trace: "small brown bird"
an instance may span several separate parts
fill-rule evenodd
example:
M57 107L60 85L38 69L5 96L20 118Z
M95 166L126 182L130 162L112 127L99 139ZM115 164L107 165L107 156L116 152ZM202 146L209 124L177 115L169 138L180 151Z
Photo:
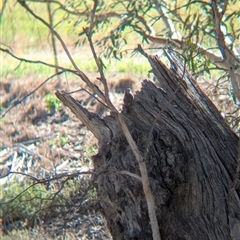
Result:
M125 91L124 97L123 100L123 104L124 102L123 107L123 112L128 112L129 110L129 108L132 104L134 97L134 96L131 89L129 88L128 87Z

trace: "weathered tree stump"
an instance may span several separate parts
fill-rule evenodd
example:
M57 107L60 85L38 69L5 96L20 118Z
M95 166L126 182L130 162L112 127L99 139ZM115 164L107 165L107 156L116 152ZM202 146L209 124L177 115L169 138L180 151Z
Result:
M126 111L121 112L125 121L146 162L150 183L156 206L156 212L160 229L161 239L196 239L201 240L240 239L240 192L237 162L238 138L231 130L213 104L203 93L183 66L169 53L172 68L168 69L156 56L150 56L144 53L151 65L154 74L161 87L157 87L152 81L143 80L141 91L136 93L133 101ZM99 139L99 153L93 157L96 174L95 179L96 187L103 214L106 218L109 229L114 239L152 239L152 236L145 197L143 192L141 180L130 173L140 176L139 168L132 151L114 115L110 115L102 119L94 113L90 113L85 109L67 93L57 91L57 95L90 130Z

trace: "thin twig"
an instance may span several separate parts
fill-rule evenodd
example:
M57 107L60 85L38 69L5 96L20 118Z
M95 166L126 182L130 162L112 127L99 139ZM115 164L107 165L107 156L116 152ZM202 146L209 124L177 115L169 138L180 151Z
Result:
M109 107L98 98L93 94L86 89L84 88L80 88L82 89L78 89L70 92L66 92L66 93L71 95L72 94L80 91L84 91L88 93L88 94L94 98L101 104L107 108Z
M92 90L94 92L104 101L105 100L104 95L96 85L92 83L84 73L80 70L75 62L72 57L66 45L61 37L58 33L58 32L53 29L49 23L48 23L43 19L34 13L28 6L25 1L17 0L18 3L30 13L33 17L37 19L41 22L52 31L52 32L60 42L63 48L71 63L75 69L78 73L79 76Z
M126 171L122 170L124 171L119 171L117 172L118 174L127 175L132 177L138 180L142 183L142 178L136 174L132 173L133 172Z
M89 41L90 47L91 49L101 77L101 82L103 83L105 92L105 98L106 102L110 109L116 117L131 148L135 156L138 163L141 175L143 188L146 199L148 210L149 217L151 225L152 231L152 235L154 240L161 240L158 223L155 210L155 205L153 196L151 191L146 165L143 159L143 157L131 135L127 126L121 114L120 114L112 103L109 97L109 91L106 78L105 77L104 73L92 42L92 25L91 25L86 33ZM91 18L91 22L92 24L94 18L97 5L98 4L98 0L94 0L94 5Z
M32 91L24 96L22 99L15 101L13 105L6 110L0 117L0 119L4 117L5 117L6 114L12 109L23 102L26 98L30 96L40 88L47 82L57 75L61 75L64 71L62 71L57 73L56 73L51 76L44 81L36 88Z
M17 146L19 143L22 144L26 145L28 144L32 144L37 142L41 142L49 139L54 138L57 136L57 133L53 134L52 134L45 136L39 137L32 139L27 140L25 141L19 142L14 144L13 146Z
M225 38L223 33L221 29L222 19L224 14L226 10L228 1L226 0L224 2L224 6L223 4L222 9L221 13L217 5L217 0L212 0L212 8L214 19L215 29L218 47L222 55L222 61L227 68L231 81L232 86L234 93L234 94L238 100L238 104L240 104L240 91L239 86L235 72L235 65L240 63L240 61L234 54L227 46L225 42Z
M21 172L14 171L10 171L7 175L3 176L6 177L12 174L21 175L22 175L31 179L35 181L35 182L22 191L13 198L7 201L3 202L0 203L0 205L7 204L15 200L16 199L31 188L32 187L38 184L44 184L53 181L58 180L64 178L71 179L80 175L91 175L95 174L94 172L90 171L75 172L70 174L62 173L64 174L59 174L56 176L45 179L40 179L32 175Z
M0 51L4 52L8 54L14 58L22 62L24 62L34 64L41 64L52 68L59 69L63 71L66 71L71 72L76 74L76 71L74 70L63 67L56 65L48 63L41 61L36 61L23 58L18 57L12 53L12 52L7 49L4 49L0 47Z
M118 112L114 105L112 103L109 97L109 91L107 83L107 81L103 72L103 70L99 60L96 53L95 49L93 45L92 38L92 31L95 15L96 7L97 9L98 0L94 0L94 6L92 11L90 25L86 33L94 59L97 65L98 69L100 73L100 81L103 83L104 87L105 97L105 101L110 109L112 110L110 111L116 112L114 113Z

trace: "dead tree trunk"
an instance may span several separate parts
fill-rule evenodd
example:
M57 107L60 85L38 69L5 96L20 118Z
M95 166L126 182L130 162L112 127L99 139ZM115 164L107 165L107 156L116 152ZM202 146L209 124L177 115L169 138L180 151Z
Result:
M169 70L157 57L149 56L144 53L152 66L153 72L161 87L157 87L153 82L145 80L142 84L141 92L136 93L133 101L122 114L138 147L143 154L147 167L150 183L156 206L156 212L160 229L161 239L221 240L240 239L240 188L237 184L239 180L237 162L238 138L231 130L212 103L202 92L189 74L170 53L171 66ZM114 239L145 239L152 239L151 231L145 198L142 188L141 179L135 176L140 174L136 160L114 116L110 115L102 119L93 113L90 113L69 95L58 91L57 95L95 135L99 141L99 152L94 158L94 167L97 174L95 179L96 187L103 214Z

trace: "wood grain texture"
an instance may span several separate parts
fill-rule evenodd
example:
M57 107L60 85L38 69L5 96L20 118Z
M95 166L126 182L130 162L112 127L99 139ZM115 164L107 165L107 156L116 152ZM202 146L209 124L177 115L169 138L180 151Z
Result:
M193 78L179 62L170 53L169 58L174 67L168 68L156 56L150 56L144 53L152 67L155 76L159 83L160 87L147 80L143 81L141 91L136 93L131 104L131 110L122 115L139 149L145 158L151 189L153 193L156 206L156 211L162 239L197 239L201 240L237 239L240 234L240 190L239 185L234 191L230 190L237 173L237 150L238 138L231 130L215 107L194 82ZM75 103L66 98L61 98L62 93L58 91L57 95L96 136L99 141L99 153L93 157L95 171L99 174L95 183L102 211L107 221L109 229L114 239L152 239L151 230L147 210L147 206L143 192L141 181L130 174L120 174L123 170L140 176L137 162L114 116L108 116L102 119L86 112L88 110L78 110Z

